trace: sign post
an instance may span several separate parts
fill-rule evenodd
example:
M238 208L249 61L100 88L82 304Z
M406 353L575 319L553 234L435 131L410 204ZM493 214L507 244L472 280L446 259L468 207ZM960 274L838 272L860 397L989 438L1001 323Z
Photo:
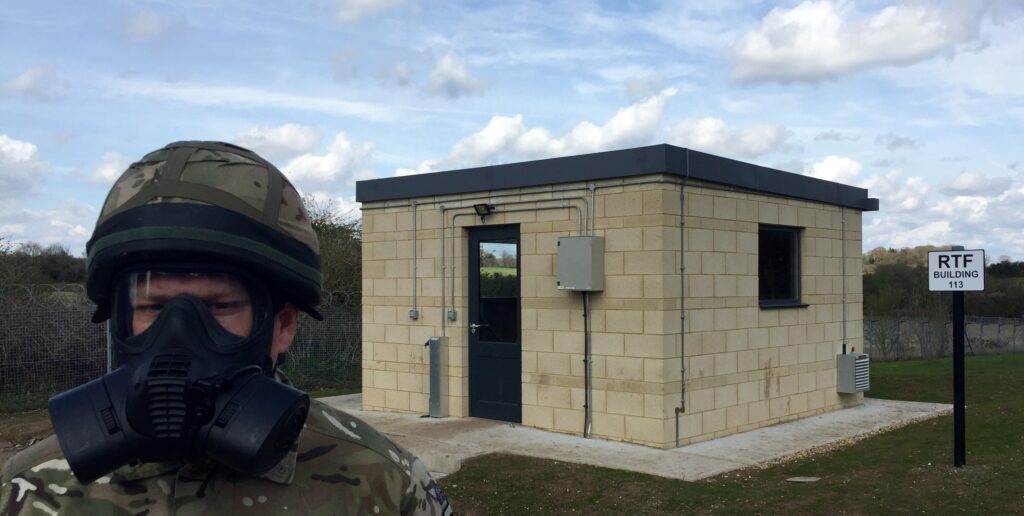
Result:
M984 275L985 267L984 250L966 250L961 246L953 246L950 251L941 251L929 252L929 266L928 270L930 291L952 291L952 313L954 377L953 385L954 393L954 467L962 467L966 464L965 424L965 384L964 380L965 336L964 291L984 291Z

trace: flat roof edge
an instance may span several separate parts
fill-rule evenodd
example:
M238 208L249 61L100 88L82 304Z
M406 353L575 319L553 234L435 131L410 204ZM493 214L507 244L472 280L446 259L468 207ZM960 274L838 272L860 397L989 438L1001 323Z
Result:
M869 198L865 189L783 171L665 144L644 147L481 167L397 177L358 181L356 185L356 201L370 202L518 188L639 176L663 173L788 197L827 203L867 211L878 211L878 199Z

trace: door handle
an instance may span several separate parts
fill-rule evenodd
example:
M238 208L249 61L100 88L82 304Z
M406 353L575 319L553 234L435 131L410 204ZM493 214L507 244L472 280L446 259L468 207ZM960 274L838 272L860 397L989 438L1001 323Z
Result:
M489 326L486 324L482 324L470 323L469 326L471 333L475 334L477 329L479 328Z

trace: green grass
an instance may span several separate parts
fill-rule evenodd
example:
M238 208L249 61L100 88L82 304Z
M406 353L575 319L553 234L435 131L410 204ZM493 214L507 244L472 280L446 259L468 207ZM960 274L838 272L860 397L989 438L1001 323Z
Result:
M516 267L480 267L480 272L484 274L491 274L507 276L515 276L517 271Z
M749 469L698 482L685 482L624 471L507 455L490 455L467 462L460 471L440 481L456 510L463 514L667 514L698 513L763 514L856 514L931 513L1003 514L1024 512L1024 355L970 357L967 361L967 468L952 468L952 420L948 416L916 424L862 441L845 448L764 469ZM950 403L952 398L951 359L872 364L872 397ZM794 476L818 476L822 480L811 484L787 483L785 479Z

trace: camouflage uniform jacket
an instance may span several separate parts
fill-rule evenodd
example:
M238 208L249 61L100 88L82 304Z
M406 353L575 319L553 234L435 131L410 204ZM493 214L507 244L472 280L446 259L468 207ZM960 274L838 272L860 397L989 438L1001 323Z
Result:
M431 477L421 461L357 418L313 400L305 427L295 447L278 465L260 477L249 476L210 464L178 463L149 463L123 467L84 486L72 474L55 437L50 437L12 457L3 467L0 488L0 515L123 515L133 514L158 515L311 514L315 515L398 514L449 515L452 511L439 486Z

